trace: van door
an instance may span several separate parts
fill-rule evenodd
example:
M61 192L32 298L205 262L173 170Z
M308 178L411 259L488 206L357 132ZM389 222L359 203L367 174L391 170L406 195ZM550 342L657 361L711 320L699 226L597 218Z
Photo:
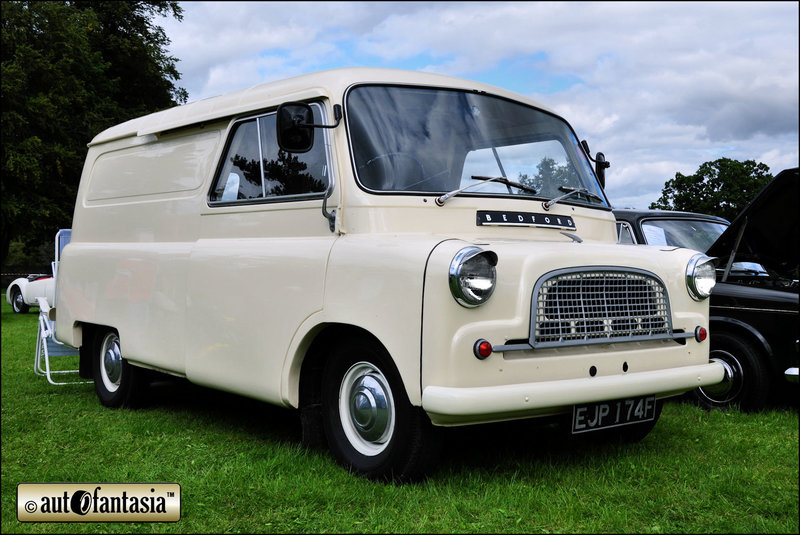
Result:
M190 256L187 307L187 343L186 366L187 377L194 382L268 401L280 402L280 376L288 347L300 324L322 308L326 265L329 252L336 238L321 210L324 196L331 193L330 150L327 134L319 135L312 150L302 154L290 154L278 149L275 133L275 113L237 120L233 125L209 195L208 205L200 219L200 234ZM321 121L321 107L314 104L315 122Z

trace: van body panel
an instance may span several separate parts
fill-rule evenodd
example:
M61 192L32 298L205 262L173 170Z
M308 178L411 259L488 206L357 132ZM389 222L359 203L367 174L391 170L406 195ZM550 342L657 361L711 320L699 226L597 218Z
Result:
M377 338L392 357L405 386L411 404L421 404L420 371L421 317L427 259L432 249L444 238L429 234L350 234L338 240L331 253L325 292L325 316L336 322L361 328Z
M89 145L100 144L131 136L145 136L241 115L274 107L284 102L309 100L325 96L341 104L341 97L347 88L356 83L394 83L412 85L437 85L474 91L485 91L508 98L523 101L546 110L545 106L531 99L496 86L437 74L378 68L342 68L261 84L245 89L175 107L125 122L107 129L96 136Z
M99 133L90 144L76 202L71 241L62 254L57 283L57 339L76 347L92 343L85 333L117 332L103 356L80 352L102 376L122 361L187 377L191 382L303 410L305 427L322 418L345 438L328 441L353 461L382 456L388 441L406 441L400 429L407 414L421 415L420 425L456 425L567 413L575 405L643 395L651 402L722 380L722 365L709 362L708 299L688 294L692 268L711 260L685 248L617 245L615 219L585 146L564 119L529 98L485 84L438 75L383 69L337 69L258 86L137 118ZM314 143L306 153L286 152L277 133L313 127ZM277 113L278 105L292 102L289 110L312 111L314 125ZM112 407L124 402L112 388L100 400ZM396 403L412 406L394 413Z
M148 144L126 149L105 153L96 159L86 196L87 204L91 205L101 201L127 200L131 198L178 194L197 190L205 181L209 169L213 168L220 136L218 130L191 136L170 136L174 139L160 140L154 147Z
M321 201L305 201L309 208L287 210L285 206L266 205L245 214L234 212L209 214L203 217L200 227L203 237L197 241L190 255L188 282L190 297L186 307L188 348L186 366L187 377L194 382L277 403L281 402L281 370L293 336L304 320L322 309L329 251L338 237L328 230L326 222L319 214ZM302 233L302 226L317 228L317 232ZM295 231L293 236L285 236L287 228Z
M489 302L476 309L467 309L457 304L447 288L447 267L457 251L472 243L452 241L442 243L431 257L426 276L426 291L423 318L435 318L424 322L423 333L422 387L436 386L465 388L566 380L575 377L587 376L592 365L600 376L704 364L708 361L708 344L680 343L670 340L646 340L620 343L610 339L608 344L573 345L495 353L482 360L475 358L473 347L477 340L486 339L494 346L502 346L516 341L527 342L530 336L533 292L539 279L549 273L577 267L597 267L632 268L649 272L661 279L667 288L680 288L669 293L672 329L693 332L697 325L707 325L705 305L692 300L681 284L682 273L662 267L674 261L687 262L695 252L685 249L650 247L624 247L619 251L600 244L574 243L541 243L511 240L502 242L482 242L480 247L498 254L496 290ZM622 371L624 361L628 363L626 372Z
M182 375L184 364L184 311L186 303L186 278L191 245L184 243L118 243L90 244L77 243L65 249L63 257L69 268L59 273L58 338L70 345L81 346L74 330L64 328L80 322L115 327L125 342L126 357L133 361Z
M574 222L576 229L564 231L574 235L585 241L607 243L609 239L616 238L615 230L609 235L609 224L615 221L612 212L598 209L586 210L564 205L556 205L546 212L542 209L540 201L504 199L490 199L462 196L451 198L443 208L435 204L435 196L417 197L393 195L365 195L359 191L352 191L348 196L348 205L343 219L349 233L425 233L435 229L436 233L443 236L455 236L471 240L486 239L504 239L572 243L572 238L560 233L563 229L505 225L476 225L476 218L479 211L504 211L510 213L537 213L552 219L554 223L560 218L564 223L569 216Z

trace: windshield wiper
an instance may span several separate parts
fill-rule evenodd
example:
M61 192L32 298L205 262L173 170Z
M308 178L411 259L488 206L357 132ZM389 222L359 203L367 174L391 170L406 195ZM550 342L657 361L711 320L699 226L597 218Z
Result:
M466 190L481 184L491 182L497 182L529 192L533 194L538 193L535 189L520 183L509 180L505 177L471 176L472 179L482 181L479 183L473 183L459 189L450 192L438 197L435 201L438 206L443 206L448 199Z
M595 199L603 203L603 198L591 192L589 192L587 188L581 188L562 186L558 189L567 193L541 204L546 211L553 205L567 198L576 194L582 194Z

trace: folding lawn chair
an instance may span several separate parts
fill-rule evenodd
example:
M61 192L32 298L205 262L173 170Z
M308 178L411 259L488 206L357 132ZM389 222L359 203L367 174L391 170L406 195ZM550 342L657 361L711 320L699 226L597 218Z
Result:
M53 376L77 376L79 369L62 369L71 365L77 366L77 361L79 353L78 349L69 346L60 342L55 339L55 325L49 316L51 309L45 297L37 297L38 303L40 308L34 369L35 373L46 377L49 382L54 385L77 384L91 382L72 377L65 381L56 381ZM53 366L56 358L60 361L58 366Z

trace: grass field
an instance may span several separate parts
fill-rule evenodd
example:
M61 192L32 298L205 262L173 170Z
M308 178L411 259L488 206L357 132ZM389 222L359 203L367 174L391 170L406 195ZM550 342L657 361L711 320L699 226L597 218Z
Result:
M301 449L298 413L177 381L154 387L147 404L138 410L109 410L98 404L92 385L52 386L32 372L37 311L15 316L3 298L2 307L2 533L343 533L798 533L798 407L779 407L754 416L736 411L708 413L689 404L667 402L659 424L643 442L627 447L566 439L554 429L526 421L448 430L442 465L425 483L403 486L374 483L351 475L337 466L326 451ZM175 482L181 485L182 519L175 523L19 523L16 514L16 486L24 482Z

